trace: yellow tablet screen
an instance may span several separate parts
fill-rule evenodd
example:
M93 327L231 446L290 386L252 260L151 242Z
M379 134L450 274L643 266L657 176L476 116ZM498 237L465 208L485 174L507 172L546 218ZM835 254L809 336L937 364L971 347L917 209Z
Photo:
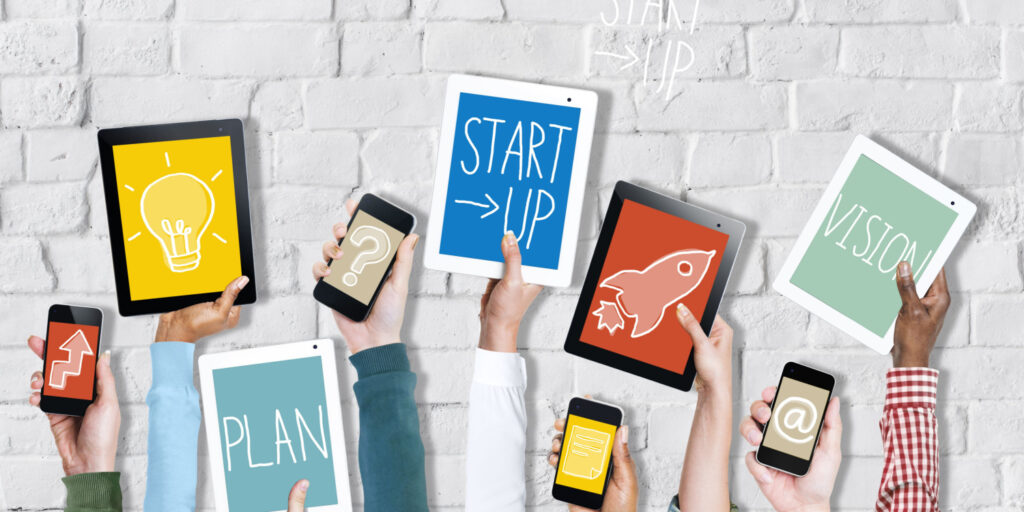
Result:
M230 136L119 145L112 147L130 295L133 301L222 291L227 283L241 274L241 267Z

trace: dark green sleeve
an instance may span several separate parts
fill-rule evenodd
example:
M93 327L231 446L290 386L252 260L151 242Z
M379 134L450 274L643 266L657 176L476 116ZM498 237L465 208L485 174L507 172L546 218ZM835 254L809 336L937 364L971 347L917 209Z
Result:
M99 473L86 473L65 477L62 480L66 488L67 496L65 512L120 512L122 508L122 497L119 480L120 472L101 472Z
M416 376L411 372L405 344L397 343L360 351L349 358L359 376L354 389L359 409L359 441L358 456L363 488L365 512L407 512L428 511L425 473L424 448L420 435L418 416L414 395Z

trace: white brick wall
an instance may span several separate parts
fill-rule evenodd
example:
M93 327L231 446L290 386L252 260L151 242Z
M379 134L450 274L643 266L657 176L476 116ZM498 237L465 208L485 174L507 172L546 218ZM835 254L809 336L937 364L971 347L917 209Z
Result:
M1022 221L1024 134L1024 6L1011 0L718 0L701 2L697 26L659 35L656 25L634 25L605 26L613 2L590 0L242 0L3 0L0 18L0 376L0 509L45 510L61 507L60 465L41 414L26 405L28 374L40 364L23 345L28 334L44 332L46 307L57 301L98 305L107 310L106 342L113 350L125 418L119 457L128 509L141 510L145 479L145 394L150 382L148 348L156 318L117 318L94 136L100 127L226 117L245 120L261 302L246 309L239 329L200 344L201 353L336 334L328 311L312 300L309 270L331 225L342 218L344 197L377 191L413 209L423 222L428 213L445 78L449 72L467 72L596 89L601 99L577 265L586 266L611 185L623 177L738 217L748 222L748 237L722 311L735 327L736 420L786 360L797 360L837 372L844 404L846 459L833 504L841 511L870 509L881 463L877 427L887 361L770 290L769 284L853 136L866 133L980 203L979 216L948 266L955 301L933 362L942 370L943 507L972 512L1020 510L1024 505L1024 444L1021 440L1024 376ZM695 398L562 353L566 316L575 305L579 282L571 289L545 291L524 323L521 340L531 376L528 480L530 511L565 510L550 499L551 472L543 460L553 420L571 395L589 393L624 405L643 482L642 509L659 512L674 492ZM459 510L462 503L466 404L482 279L417 269L404 337L421 381L417 390L434 510ZM678 76L671 94L643 86L640 66L629 68L594 53L665 36L683 39L695 49L694 66ZM733 498L747 510L769 509L741 463L745 446L737 439L733 455ZM211 486L199 483L200 509L211 509ZM687 23L695 0L678 0L678 11ZM344 414L356 418L351 392L344 392ZM349 420L348 445L354 451L358 425ZM341 368L344 386L356 378L350 367ZM200 479L208 479L203 442ZM353 474L353 494L361 501L358 474Z

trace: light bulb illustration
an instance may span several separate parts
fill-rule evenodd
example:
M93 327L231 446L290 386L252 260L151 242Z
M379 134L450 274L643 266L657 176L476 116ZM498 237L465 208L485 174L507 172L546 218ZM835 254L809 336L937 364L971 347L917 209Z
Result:
M215 206L214 196L209 187L200 179L188 173L172 173L164 176L152 182L143 192L140 202L140 211L143 222L148 230L161 244L165 257L165 261L172 272L187 272L195 269L199 266L201 258L201 241L213 217Z

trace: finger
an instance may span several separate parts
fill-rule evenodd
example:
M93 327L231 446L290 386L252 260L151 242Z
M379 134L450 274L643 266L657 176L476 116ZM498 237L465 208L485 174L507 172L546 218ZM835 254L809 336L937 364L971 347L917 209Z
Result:
M40 392L32 392L29 398L29 401L30 405L34 406L38 406L40 402L41 398Z
M38 357L42 359L44 350L45 341L40 337L33 335L28 338L28 346Z
M115 379L111 369L110 360L111 362L111 352L108 350L101 355L97 363L96 370L97 384L96 401L100 403L109 403L117 406L118 400Z
M347 233L347 223L343 222L339 222L333 226L332 231L335 240L334 245L336 246L338 245L337 241L345 237Z
M700 351L707 348L710 342L700 325L699 321L683 303L678 303L676 309L676 316L679 323L687 332L693 341L695 351Z
M560 453L561 448L562 444L560 439L556 438L555 437L552 441L551 450L549 450L553 453Z
M721 344L726 344L723 346L731 352L732 328L725 322L723 318L716 314L711 330L712 337L708 339L713 345L717 346Z
M295 483L291 489L288 496L288 505L287 512L303 512L307 492L309 485L309 480L303 479Z
M409 279L412 271L414 256L414 251L420 236L414 233L405 237L399 246L391 277L389 278L402 292L407 291Z
M755 452L748 452L745 458L746 465L750 473L758 483L759 487L763 490L773 482L773 472L768 468L758 463L755 457Z
M925 299L929 301L932 306L928 311L935 319L943 318L950 304L950 296L944 268L942 268L926 294Z
M840 405L838 397L833 397L830 401L825 414L824 422L819 442L821 448L831 453L838 454L841 448L842 424L840 414Z
M504 281L511 285L522 285L521 253L518 244L518 240L512 231L507 231L501 241L501 248L505 263L505 272L503 278Z
M481 318L484 313L484 310L487 304L489 303L490 297L494 289L499 282L499 280L493 278L488 280L486 287L480 301L480 310Z
M613 448L612 457L615 470L612 477L619 482L630 482L635 480L635 469L633 460L630 453L628 444L629 428L627 425L623 425L618 430Z
M313 266L313 276L315 280L318 280L329 275L331 271L327 263L321 261L317 261Z
M234 328L238 323L240 319L240 313L241 309L240 306L233 306L230 311L228 317L227 323L229 328Z
M769 404L773 401L776 394L777 387L773 386L770 386L765 388L762 392L762 398L765 403Z
M336 259L340 258L343 252L340 247L336 242L329 241L322 244L322 254L323 260L327 263L329 263Z
M558 455L554 454L549 454L548 459L547 457L548 464L554 467L557 467L558 461Z
M747 416L740 422L740 432L744 439L753 446L759 446L763 438L763 433L762 428L752 417Z
M345 208L350 218L355 215L358 206L358 202L351 198L347 200L346 199Z
M920 299L917 294L916 287L909 262L901 261L898 265L897 287L904 307L910 310L916 309L921 307Z
M564 432L566 423L566 420L563 418L557 418L554 423L554 427L557 432Z
M750 407L751 418L763 425L770 419L771 411L768 403L759 400L752 403Z
M228 284L221 296L215 301L214 305L218 312L225 318L230 312L230 310L241 291L249 282L249 278L245 276L240 276Z
M43 381L42 378L42 371L37 371L32 374L30 381L30 389L41 389Z

